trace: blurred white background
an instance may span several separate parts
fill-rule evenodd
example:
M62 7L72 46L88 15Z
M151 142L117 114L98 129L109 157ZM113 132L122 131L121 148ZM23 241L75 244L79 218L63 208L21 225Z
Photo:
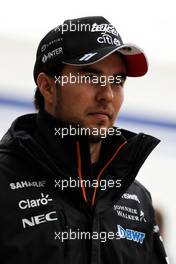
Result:
M176 263L176 255L175 251L176 237L176 204L175 192L176 176L176 87L176 35L175 30L176 20L176 16L175 12L176 8L174 0L160 1L149 1L136 0L116 1L112 0L106 1L82 1L78 0L72 1L39 1L31 0L27 2L22 0L6 1L1 0L0 35L0 137L4 134L12 122L17 116L34 111L32 103L35 86L32 74L36 50L39 42L47 32L62 22L66 19L85 16L102 15L115 25L122 37L125 43L134 43L142 47L149 59L149 72L145 77L137 78L128 78L126 86L126 99L121 112L120 120L117 122L118 126L138 132L140 131L151 134L163 140L150 156L139 173L137 179L143 183L152 193L154 205L162 211L164 219L164 239L167 251L172 263Z

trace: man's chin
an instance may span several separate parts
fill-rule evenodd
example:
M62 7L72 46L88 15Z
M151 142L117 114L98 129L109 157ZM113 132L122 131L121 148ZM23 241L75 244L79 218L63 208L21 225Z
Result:
M109 127L103 125L98 124L92 125L94 124L85 124L70 122L70 125L75 128L77 132L76 134L80 136L86 136L90 143L96 143L102 141L108 135L108 131Z
M98 126L93 127L89 128L89 132L90 132L88 136L88 139L90 143L97 143L101 141L107 137L108 133L108 128L103 126L102 127Z
M88 138L88 142L92 144L95 144L101 142L103 138L100 136L90 135L86 138Z

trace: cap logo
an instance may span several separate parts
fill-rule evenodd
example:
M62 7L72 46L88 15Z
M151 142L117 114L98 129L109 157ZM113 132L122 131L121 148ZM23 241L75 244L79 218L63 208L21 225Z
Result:
M54 44L63 40L63 38L58 38L56 39L55 39L46 44L43 44L41 48L41 52L44 52L49 46Z
M62 47L60 47L50 52L46 55L45 53L42 58L42 62L45 63L49 60L56 56L61 54L63 51Z
M86 54L82 57L78 60L80 61L87 61L91 58L97 54L97 52L93 53L90 53Z
M94 23L92 26L91 32L99 32L104 31L106 33L110 33L117 36L118 34L117 30L112 26L114 25L108 24L103 24L97 25L99 24Z
M97 40L98 43L103 44L105 43L106 44L120 46L121 44L119 39L115 38L114 38L110 35L105 33L101 33L101 37L98 37Z

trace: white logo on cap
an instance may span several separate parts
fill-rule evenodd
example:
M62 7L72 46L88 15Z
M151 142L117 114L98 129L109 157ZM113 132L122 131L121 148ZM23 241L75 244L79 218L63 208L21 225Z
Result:
M94 23L92 26L91 32L97 32L104 31L106 33L110 33L117 36L118 34L117 30L110 24L102 24L98 25L97 23Z
M63 38L58 38L56 39L55 39L46 44L43 44L41 48L41 52L44 52L46 49L47 48L51 45L52 45L63 40Z
M60 47L50 52L46 55L45 53L42 58L42 62L45 63L47 62L47 60L51 59L55 56L61 54L63 51L62 47Z
M97 52L93 53L83 54L85 55L78 60L80 61L87 61L91 58L97 54Z
M42 62L45 63L46 63L47 59L47 56L45 54L42 58Z
M97 41L102 44L104 43L106 44L120 46L121 44L119 39L115 38L114 38L108 34L104 33L101 33L101 36L97 38Z

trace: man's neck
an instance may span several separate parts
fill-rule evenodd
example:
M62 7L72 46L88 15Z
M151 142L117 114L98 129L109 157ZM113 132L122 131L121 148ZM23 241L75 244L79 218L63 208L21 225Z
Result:
M96 142L98 143L91 143L89 144L90 148L91 163L93 164L94 163L98 161L99 159L100 152L101 146L101 142Z

